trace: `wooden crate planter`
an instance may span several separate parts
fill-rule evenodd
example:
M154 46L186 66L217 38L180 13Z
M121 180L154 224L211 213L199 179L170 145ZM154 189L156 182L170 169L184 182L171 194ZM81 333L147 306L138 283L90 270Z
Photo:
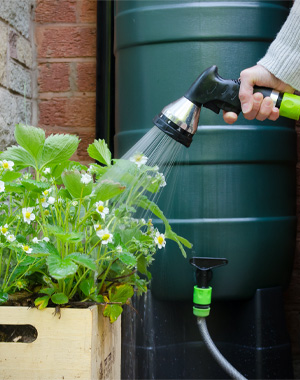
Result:
M56 380L61 379L68 380L83 379L81 380L120 379L121 355L121 323L120 319L112 325L107 318L102 317L101 307L93 306L85 309L61 308L61 319L55 314L55 309L48 308L41 311L24 307L0 307L0 325L31 325L35 327L38 333L37 339L31 343L9 342L0 342L0 380L10 379L17 380Z

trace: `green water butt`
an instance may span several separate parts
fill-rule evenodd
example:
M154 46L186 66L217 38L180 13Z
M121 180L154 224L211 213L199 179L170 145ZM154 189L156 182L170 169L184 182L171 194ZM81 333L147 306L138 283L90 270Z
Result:
M189 256L225 257L230 261L226 267L217 269L212 281L213 297L219 299L241 299L253 296L256 289L273 286L287 286L290 277L295 244L296 218L295 214L296 194L295 166L296 160L296 137L293 121L281 118L275 123L270 122L246 121L241 115L236 126L225 125L221 116L202 108L198 131L191 146L171 174L160 200L159 204L171 222L172 228L194 244ZM163 107L182 96L202 71L213 64L217 65L221 76L225 78L238 78L241 70L255 64L263 55L288 15L288 2L268 1L227 2L188 1L116 1L115 49L116 61L116 124L115 149L120 157L152 127L152 119ZM159 250L152 268L153 279L150 286L156 298L177 300L190 299L194 282L194 270L172 242L168 242L165 250Z

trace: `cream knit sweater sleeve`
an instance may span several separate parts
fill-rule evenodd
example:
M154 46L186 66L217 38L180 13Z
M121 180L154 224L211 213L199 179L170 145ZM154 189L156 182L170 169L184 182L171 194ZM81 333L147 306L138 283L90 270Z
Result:
M266 54L258 63L266 68L279 79L288 84L300 92L300 0L295 0L294 4L287 19L275 39L270 46Z

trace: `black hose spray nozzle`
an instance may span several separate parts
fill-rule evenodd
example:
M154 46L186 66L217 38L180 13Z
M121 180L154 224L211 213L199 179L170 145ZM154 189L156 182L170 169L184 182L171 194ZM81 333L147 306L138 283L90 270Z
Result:
M198 285L194 286L193 303L194 303L193 310L194 315L198 317L204 317L208 316L210 312L211 296L212 288L208 284L212 276L212 269L222 266L226 265L229 261L225 258L198 257L192 257L190 260L190 264L197 268L196 273L197 284Z
M189 147L196 132L198 127L200 112L202 106L209 109L218 114L221 110L234 112L238 115L241 111L241 104L239 98L240 81L237 79L224 79L219 75L217 66L213 65L202 72L186 93L182 97L165 107L154 119L154 124L169 136L187 147ZM268 88L255 86L253 91L262 93L263 97L271 96L276 107L280 109L280 115L293 119L298 120L300 116L300 97L292 94L283 94Z

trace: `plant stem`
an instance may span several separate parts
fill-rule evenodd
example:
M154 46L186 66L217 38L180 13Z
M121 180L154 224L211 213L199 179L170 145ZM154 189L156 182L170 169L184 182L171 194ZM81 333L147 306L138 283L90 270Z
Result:
M112 260L108 266L101 281L99 288L99 290L100 292L102 288L105 280L107 276L112 265L116 260Z
M1 249L0 254L0 278L1 280L2 267L2 263L3 249Z
M3 290L6 286L7 278L8 276L10 263L12 255L12 250L10 250L10 253L9 258L7 264L6 270L3 282ZM14 272L16 268L19 264L20 263L18 263L12 273Z
M86 275L89 270L90 269L86 269L75 285L73 288L72 292L70 294L69 299L73 299L72 298L76 292L78 286L81 282L82 280Z

